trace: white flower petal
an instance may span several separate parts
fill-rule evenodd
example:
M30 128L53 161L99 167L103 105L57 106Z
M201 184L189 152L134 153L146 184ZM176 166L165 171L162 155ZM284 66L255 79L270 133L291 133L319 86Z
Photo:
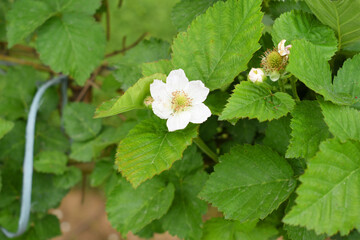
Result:
M188 78L186 77L185 72L181 69L177 69L179 70L174 70L170 72L166 80L166 87L168 91L168 92L173 93L171 92L185 90L188 88L189 82Z
M195 123L202 123L206 121L211 115L211 111L210 110L205 104L201 103L196 105L195 105L189 110L191 114L190 122Z
M154 100L168 98L170 97L170 95L167 91L166 86L166 84L160 80L155 79L150 85L150 91L151 95Z
M174 115L169 117L167 121L167 126L169 131L171 132L182 129L186 128L189 122L191 117L191 113L188 111L184 111L174 114Z
M170 117L173 112L171 108L171 100L165 101L161 100L157 99L159 100L155 100L152 104L152 109L154 113L154 114L163 119L167 119Z
M255 83L256 82L263 82L263 80L265 76L265 75L262 69L260 68L252 68L248 75L249 80Z
M194 80L196 81L190 81L189 84L189 88L185 91L192 100L192 103L193 105L201 103L206 100L208 93L209 95L209 89L206 87L205 86L203 82L199 80Z

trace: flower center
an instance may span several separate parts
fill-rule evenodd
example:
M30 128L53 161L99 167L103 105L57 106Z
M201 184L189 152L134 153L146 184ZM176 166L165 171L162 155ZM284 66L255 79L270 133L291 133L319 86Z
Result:
M281 56L278 52L274 51L270 53L267 58L268 63L271 67L272 68L277 68L281 67L283 60Z
M187 96L187 94L183 91L176 91L172 93L172 97L173 96L171 103L172 103L172 108L174 112L178 112L186 110L189 106L191 106L192 99Z

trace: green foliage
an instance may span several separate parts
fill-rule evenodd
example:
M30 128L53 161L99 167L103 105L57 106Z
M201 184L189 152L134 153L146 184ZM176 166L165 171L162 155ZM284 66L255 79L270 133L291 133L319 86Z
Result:
M210 90L227 87L240 72L246 70L248 61L250 60L253 54L259 47L258 42L261 36L262 26L261 19L263 14L260 11L261 0L238 1L240 0L230 0L225 3L221 1L217 3L204 14L199 16L190 26L187 32L179 33L172 46L173 53L172 56L172 61L175 68L182 68L188 76L190 80L202 80Z
M142 64L142 72L143 76L150 76L157 73L161 73L167 75L171 72L174 68L171 61L167 59L163 59L155 62L145 63Z
M182 0L176 4L173 8L172 13L172 21L173 23L179 31L185 31L192 21L198 16L204 13L210 7L219 0Z
M342 94L348 94L355 102L353 106L357 108L358 109L360 109L360 104L359 100L360 92L360 67L359 69L360 61L360 54L357 54L351 59L346 60L343 65L341 69L337 72L337 76L335 77L333 81L334 89L337 93Z
M122 140L118 146L116 160L118 168L126 179L131 182L134 187L137 187L141 183L159 173L170 168L173 163L181 158L183 152L187 146L191 144L193 138L197 136L197 127L194 125L190 125L184 130L172 132L168 132L164 121L157 118L150 120L145 120L133 128L129 133L126 138Z
M229 154L223 155L220 159L220 163L215 166L215 171L210 177L200 195L203 198L211 203L224 213L225 217L228 219L238 220L242 222L259 218L263 219L281 204L290 194L294 190L296 183L292 176L293 172L286 160L266 146L257 145L253 146L247 145L241 146L239 145L232 148Z
M37 41L37 50L39 51L41 60L52 67L57 72L62 72L71 75L75 79L78 84L83 85L90 74L100 62L103 58L105 47L105 39L103 31L100 25L96 24L94 20L86 14L73 12L69 13L65 13L60 17L55 17L46 22L39 30L39 35ZM60 43L61 48L58 48Z
M277 234L277 230L272 226L262 225L256 226L256 221L253 221L242 223L238 221L226 220L222 218L212 218L205 223L204 228L204 234L202 240L215 240L219 239L236 240L267 240L271 237Z
M359 142L349 141L342 143L336 139L331 139L324 142L320 145L320 152L308 162L308 168L300 178L301 184L297 191L298 197L296 200L296 204L288 214L284 217L284 222L291 225L297 225L304 226L308 229L314 229L317 234L324 233L332 235L339 231L343 235L348 234L352 229L360 224L359 220L360 218L358 209L360 196L359 190L360 148ZM339 208L338 206L347 206L343 207Z
M142 78L139 80L121 96L117 100L113 99L109 101L104 103L97 108L95 117L97 118L110 116L132 110L137 109L145 108L144 99L148 96L150 96L150 84L156 79L165 81L166 76L162 74L155 74L150 76Z
M315 155L319 148L320 143L329 137L329 132L328 128L325 123L318 102L312 101L303 101L296 105L294 111L291 113L293 117L291 120L291 124L290 126L292 130L290 144L287 150L286 155L287 158L303 158L308 159Z
M339 48L350 49L356 44L360 41L360 24L358 20L360 16L360 12L358 10L360 7L360 1L356 0L352 1L347 1L339 0L335 1L325 0L314 1L308 0L304 0L315 15L316 15L318 19L335 30L337 34L339 43Z
M201 225L202 227L202 215L206 213L207 209L207 203L201 200L197 196L207 179L207 175L202 168L203 164L201 156L196 150L196 146L192 145L184 151L183 158L175 163L169 171L170 172L164 172L164 178L175 186L175 191L174 200L169 210L161 219L162 225L170 234L175 235L183 239L195 240L201 238L202 232Z
M265 133L265 137L263 140L264 145L266 145L272 148L282 155L285 155L285 153L288 147L290 139L291 128L290 127L290 117L283 117L279 119L269 122Z
M360 112L357 110L350 107L344 107L333 104L329 102L323 102L319 105L321 105L322 112L324 116L324 120L329 127L330 132L337 137L343 142L349 139L360 141L360 129L356 128L360 119Z
M290 44L293 40L298 39L304 39L312 43L322 49L327 58L331 58L334 53L337 49L337 41L334 32L329 28L320 23L313 15L299 11L291 11L283 14L275 20L273 27L272 36L275 47L283 39L287 40L286 44Z
M94 170L91 175L90 182L91 186L95 187L98 186L99 186L105 182L110 176L113 172L114 168L114 164L113 161L107 161L103 160L105 161L100 161L96 162L96 164Z
M73 166L71 166L66 168L64 173L63 175L59 175L54 177L54 184L57 188L62 189L68 189L76 185L81 179L82 175L81 170Z
M162 181L157 178L152 179L146 182L135 189L125 180L120 177L116 186L113 190L107 197L106 209L109 220L113 226L122 233L125 234L130 231L137 232L154 220L163 216L169 208L174 198L174 186L171 184L165 185Z
M9 121L3 120L5 119L0 118L0 139L6 134L11 131L14 126L14 123Z
M324 96L325 100L329 100L335 103L344 105L350 105L355 103L355 99L354 99L348 94L341 94L337 93L333 86L332 81L331 73L329 64L326 62L329 60L329 56L327 52L320 48L305 40L297 40L293 42L291 52L289 60L289 64L286 69L293 74L308 87L318 93Z
M41 60L52 67L57 72L62 72L70 75L74 77L77 83L82 85L102 59L105 51L105 38L104 33L99 24L95 23L91 16L100 4L100 0L82 1L73 2L69 0L55 1L36 0L35 2L27 0L22 0L15 3L8 16L8 25L7 34L10 46L22 40L37 29L38 35L36 47L40 54Z
M220 120L231 120L235 118L256 118L260 121L264 121L268 120L277 119L285 115L294 108L295 102L289 94L280 92L272 93L269 89L262 85L255 84L249 81L243 81L235 87L234 91L220 116Z
M59 175L63 174L66 168L67 161L67 157L64 153L56 151L43 151L39 153L39 154L34 160L34 169L39 172L46 173L53 173Z
M80 141L84 141L95 137L100 131L102 126L101 124L101 120L97 119L92 119L93 115L95 111L95 107L88 104L82 103L71 103L66 106L64 110L64 124L66 132L73 140Z

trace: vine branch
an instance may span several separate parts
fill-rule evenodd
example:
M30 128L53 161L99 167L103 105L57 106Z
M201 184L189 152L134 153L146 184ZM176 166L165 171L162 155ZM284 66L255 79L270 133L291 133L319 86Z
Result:
M15 58L13 57L0 54L0 60L12 63L23 65L31 66L36 69L42 71L48 72L52 74L55 74L50 68L44 65L35 63L34 62L22 59Z
M105 58L108 58L114 56L118 54L123 53L138 45L148 34L149 33L145 33L141 35L135 42L130 45L126 47L124 47L120 50L113 51L113 52L106 55L105 54Z

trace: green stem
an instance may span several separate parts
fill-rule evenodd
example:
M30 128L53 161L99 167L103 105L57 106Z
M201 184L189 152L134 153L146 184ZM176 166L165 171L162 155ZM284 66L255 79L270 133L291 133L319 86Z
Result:
M280 89L281 92L285 92L285 88L284 81L281 77L278 81Z
M290 81L292 89L293 97L294 97L296 101L300 101L300 99L297 93L296 85L296 81L298 80L291 78Z
M198 138L194 138L193 140L196 145L208 156L217 163L219 162L218 157L203 141L201 138L197 137Z

